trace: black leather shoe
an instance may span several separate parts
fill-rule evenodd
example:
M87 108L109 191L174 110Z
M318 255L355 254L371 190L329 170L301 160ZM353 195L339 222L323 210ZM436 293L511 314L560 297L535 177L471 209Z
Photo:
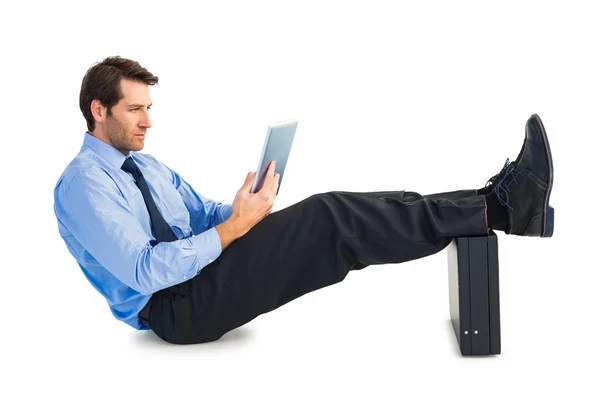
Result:
M553 163L548 138L544 127L538 115L534 113L527 122L526 138L518 160L505 166L503 176L495 185L494 190L501 205L507 206L508 222L508 228L504 233L525 236L548 237L553 236L554 222L554 209L549 205L549 200L553 182Z

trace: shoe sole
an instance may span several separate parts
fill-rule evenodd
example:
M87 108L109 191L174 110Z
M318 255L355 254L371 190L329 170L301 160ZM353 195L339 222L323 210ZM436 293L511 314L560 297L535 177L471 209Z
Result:
M553 235L554 227L554 208L549 203L550 195L553 184L553 161L548 138L543 124L540 118L537 114L532 115L538 126L545 148L547 158L549 162L549 182L548 189L546 193L545 204L543 214L543 221L541 237L550 237Z

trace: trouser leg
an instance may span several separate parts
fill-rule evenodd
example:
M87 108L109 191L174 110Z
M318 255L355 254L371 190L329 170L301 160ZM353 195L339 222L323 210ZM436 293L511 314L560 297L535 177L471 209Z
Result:
M230 244L216 260L204 268L199 275L181 284L163 290L152 296L150 327L164 340L175 343L197 343L217 340L225 333L250 321L257 317L307 293L342 281L351 270L375 264L401 263L434 254L445 248L457 236L488 235L484 196L469 196L468 190L423 196L415 192L403 191L371 192L366 193L337 191L314 195L284 209L272 213L257 224L245 235Z

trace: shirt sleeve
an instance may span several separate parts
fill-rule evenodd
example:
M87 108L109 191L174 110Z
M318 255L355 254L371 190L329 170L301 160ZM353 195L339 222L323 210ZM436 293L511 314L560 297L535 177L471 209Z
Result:
M66 185L60 188L57 194L60 212L59 219L74 237L98 262L102 266L123 283L142 294L148 295L192 278L206 265L219 256L222 251L219 236L214 228L195 236L171 242L161 242L152 247L151 242L153 238L146 233L112 179L101 168L93 167L79 173Z
M190 215L190 224L194 235L215 227L225 221L231 216L232 210L232 205L215 201L204 196L196 192L190 184L182 178L179 174L174 171L169 169L172 175L173 183L177 190L180 194L185 205Z

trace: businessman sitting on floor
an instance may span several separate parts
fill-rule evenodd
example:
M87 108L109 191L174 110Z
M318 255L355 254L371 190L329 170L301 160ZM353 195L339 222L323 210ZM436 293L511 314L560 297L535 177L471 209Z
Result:
M509 162L481 188L425 195L410 191L354 192L337 191L315 194L282 210L271 213L280 178L271 164L263 188L255 194L250 192L254 176L250 172L230 205L211 200L198 192L176 172L149 154L141 153L151 123L149 86L158 83L158 78L134 61L119 57L109 57L89 68L83 79L80 94L80 107L87 124L81 149L61 175L54 189L54 208L60 234L87 279L106 299L115 318L139 330L151 329L166 342L185 344L213 341L230 331L307 293L342 281L350 271L376 264L402 263L437 253L450 244L454 237L486 235L493 229L507 234L535 237L550 237L553 233L554 214L549 202L553 179L553 164L548 140L542 121L534 113L527 122L524 142L517 159Z

